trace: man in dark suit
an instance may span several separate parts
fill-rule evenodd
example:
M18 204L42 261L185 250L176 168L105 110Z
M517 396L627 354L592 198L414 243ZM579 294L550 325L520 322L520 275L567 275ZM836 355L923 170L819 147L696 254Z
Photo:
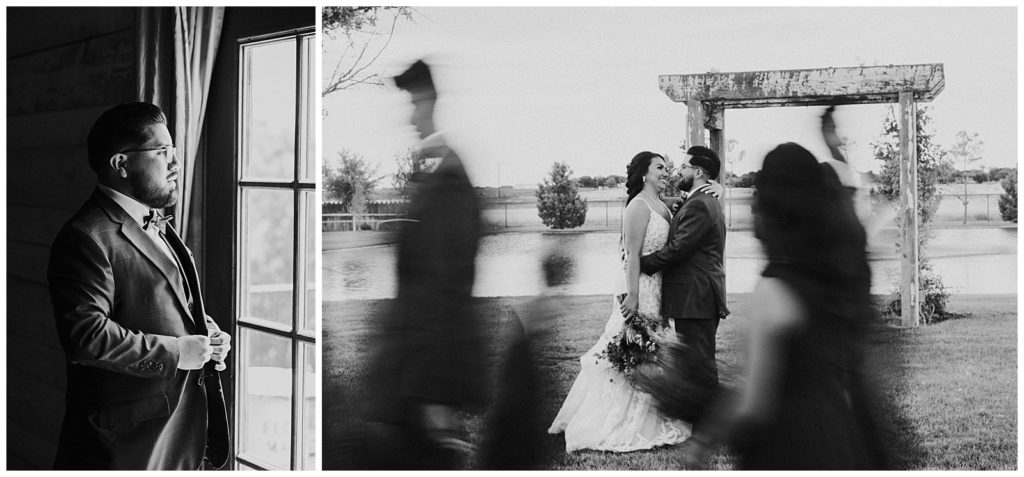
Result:
M389 424L401 447L380 461L353 464L358 467L402 469L438 469L459 467L469 446L460 436L462 425L456 411L482 406L484 402L483 364L484 357L479 324L470 307L481 221L478 201L460 159L449 147L434 125L433 112L437 96L429 67L420 60L394 79L397 87L411 93L414 109L411 120L422 139L419 149L426 157L431 172L416 173L414 191L408 207L408 221L401 230L398 248L398 297L385 320L380 349L371 366L368 399L370 420Z
M673 217L668 242L662 249L641 258L641 271L651 274L661 271L663 283L662 306L663 317L674 320L677 334L681 342L690 348L700 362L700 368L708 371L714 382L708 384L717 385L717 366L715 360L717 330L720 320L729 314L726 304L723 260L726 230L721 204L712 194L710 181L716 179L720 171L720 160L715 152L703 146L693 146L687 150L688 157L681 166L679 189L689 192L686 200Z
M90 130L87 143L90 166L96 171L99 184L94 193L60 231L52 246L47 276L58 333L67 361L66 408L55 463L56 469L199 469L204 458L216 468L225 464L230 448L225 405L219 375L230 347L230 338L206 315L193 256L159 211L177 202L178 161L162 110L148 103L123 103L103 113Z

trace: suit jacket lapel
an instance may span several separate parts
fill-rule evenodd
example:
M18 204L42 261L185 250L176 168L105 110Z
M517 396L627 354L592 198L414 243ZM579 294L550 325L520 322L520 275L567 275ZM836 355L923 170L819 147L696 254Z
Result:
M138 224L135 220L128 216L120 206L102 192L97 190L93 196L93 200L105 210L114 222L120 223L120 230L123 236L159 270L171 286L177 299L186 313L186 316L194 322L182 282L178 278L178 268L171 258L159 250L157 245Z

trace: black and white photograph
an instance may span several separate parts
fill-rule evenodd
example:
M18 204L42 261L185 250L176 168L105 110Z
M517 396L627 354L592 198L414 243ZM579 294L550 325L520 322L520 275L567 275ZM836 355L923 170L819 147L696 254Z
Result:
M6 127L6 470L316 470L317 435L316 225L319 215L316 193L317 54L315 7L32 7L6 7Z
M1011 2L992 6L856 7L559 7L323 6L321 10L321 171L322 469L331 470L1012 470L1018 469L1018 254L1017 214L1020 12Z

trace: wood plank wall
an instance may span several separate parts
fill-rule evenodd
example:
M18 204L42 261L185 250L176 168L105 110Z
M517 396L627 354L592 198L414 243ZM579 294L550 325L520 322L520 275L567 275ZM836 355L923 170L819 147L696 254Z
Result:
M63 355L57 339L45 275L50 245L61 225L76 211L96 186L95 176L87 164L86 135L94 120L104 110L118 103L135 100L134 56L135 8L25 8L7 8L7 274L7 469L51 469L64 408L65 373Z

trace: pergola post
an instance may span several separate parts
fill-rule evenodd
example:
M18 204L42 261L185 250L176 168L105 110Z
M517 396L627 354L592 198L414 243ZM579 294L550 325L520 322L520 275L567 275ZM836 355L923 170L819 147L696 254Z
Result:
M913 327L919 325L920 309L920 269L918 265L919 248L918 231L919 220L918 197L916 132L916 104L913 92L900 92L899 96L900 114L899 120L900 180L900 197L898 217L901 234L901 253L902 263L900 289L901 293L901 321L903 326Z
M686 101L687 107L687 112L688 146L705 146L704 131L705 114L703 102L698 100Z
M720 108L705 109L705 126L709 132L709 148L713 150L723 162L720 172L719 182L721 182L725 172L725 154L724 147L725 143L724 136L724 109Z

